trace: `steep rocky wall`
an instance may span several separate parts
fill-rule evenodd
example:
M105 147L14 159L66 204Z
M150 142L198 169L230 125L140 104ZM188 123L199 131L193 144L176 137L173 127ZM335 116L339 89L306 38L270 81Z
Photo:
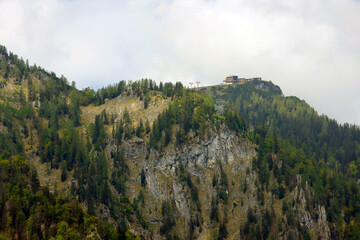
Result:
M256 155L255 146L247 139L240 137L225 129L220 130L209 139L202 141L194 135L191 141L178 147L171 144L162 152L151 150L140 139L135 139L125 144L125 152L131 172L128 184L128 191L131 199L136 197L141 189L145 190L146 202L144 213L152 229L155 239L161 239L165 237L159 234L159 227L164 222L161 213L161 205L163 201L171 201L176 207L176 232L181 239L187 238L190 230L190 221L199 216L201 227L196 228L193 237L200 239L212 239L217 234L219 223L210 220L211 204L212 199L219 193L212 183L214 174L219 174L221 165L229 180L229 184L226 190L228 197L228 204L219 204L219 222L226 220L228 239L241 239L239 228L247 221L247 213L251 207L258 215L266 208L275 208L276 218L283 227L277 235L282 239L301 238L302 234L297 227L290 226L282 210L275 206L281 206L283 201L294 202L292 209L296 214L296 220L301 227L309 232L312 238L329 239L331 236L327 221L325 207L316 205L309 210L309 205L313 204L313 191L306 183L304 187L299 176L297 178L297 186L282 200L273 197L270 192L266 192L265 204L260 207L257 195L259 190L257 173L252 170L252 160ZM180 164L190 174L192 181L197 188L202 211L198 211L191 197L191 191L185 182L181 180L178 173ZM143 189L140 183L140 173L144 169L147 185ZM246 180L247 190L243 191ZM133 227L135 232L137 227Z
M297 184L293 191L288 195L288 200L292 200L296 202L296 205L292 208L296 213L298 218L298 222L300 226L308 230L313 239L330 239L331 235L327 218L325 207L313 203L313 191L305 181L305 186L302 186L302 179L300 175L297 175Z
M251 164L252 158L256 156L253 144L246 139L235 135L235 134L225 129L221 129L218 133L213 135L210 139L202 141L197 137L193 137L192 141L179 147L172 145L168 146L162 153L154 150L149 151L142 143L134 141L125 145L125 152L131 171L131 178L128 182L128 191L135 199L140 188L140 171L144 169L147 184L145 188L147 197L148 207L147 205L148 212L153 212L147 216L150 223L159 224L162 220L159 209L154 211L161 206L162 201L169 200L175 204L178 214L177 225L179 233L189 230L189 221L195 211L189 187L179 179L177 169L180 163L190 175L198 190L199 198L201 205L201 210L202 228L197 237L201 239L209 239L213 232L214 226L210 221L209 216L211 205L211 199L217 195L217 192L212 185L212 181L214 174L219 172L220 164L228 176L232 181L228 188L229 203L224 208L229 222L229 231L233 232L238 234L239 225L244 219L239 216L244 216L249 206L254 206L256 202L255 193L255 184L256 173L251 170ZM249 191L246 195L242 193L242 188L245 177L249 183Z

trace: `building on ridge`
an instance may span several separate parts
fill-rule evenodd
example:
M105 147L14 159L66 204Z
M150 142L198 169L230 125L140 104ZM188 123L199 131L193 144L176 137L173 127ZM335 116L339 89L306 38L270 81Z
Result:
M244 78L238 78L238 83L243 84L248 80Z
M234 84L238 83L238 76L233 75L226 77L227 78L223 81L224 83L225 84Z
M235 75L231 75L227 77L225 78L227 79L223 80L223 84L243 84L249 81L262 81L262 78L261 77L247 78L239 78L239 77Z

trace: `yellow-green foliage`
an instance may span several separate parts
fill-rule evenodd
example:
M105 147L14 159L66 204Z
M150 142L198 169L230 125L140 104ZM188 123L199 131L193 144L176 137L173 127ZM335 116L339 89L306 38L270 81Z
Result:
M21 239L30 237L30 239L82 239L91 234L95 234L102 238L117 239L117 233L113 226L104 223L98 218L86 214L79 204L72 202L68 202L51 194L47 188L41 188L39 184L35 170L29 167L25 158L19 155L11 156L8 152L4 151L0 156L0 194L2 197L0 201L1 222L0 227L0 232L5 236Z

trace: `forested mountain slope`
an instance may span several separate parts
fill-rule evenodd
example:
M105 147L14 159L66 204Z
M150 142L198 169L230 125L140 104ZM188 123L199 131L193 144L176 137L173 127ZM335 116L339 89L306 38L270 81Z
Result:
M79 90L65 78L28 64L2 47L0 57L0 119L1 223L0 234L6 238L46 239L53 237L67 239L135 239L322 239L357 238L360 233L359 215L360 207L358 179L359 133L358 127L348 125L342 126L324 116L320 116L304 102L294 98L283 97L280 88L268 82L256 81L242 85L209 87L197 91L185 88L181 83L157 83L149 79L117 83L95 91L89 88Z
M35 65L30 66L15 55L7 52L5 47L0 46L0 79L1 83L0 94L0 188L1 197L0 202L0 239L83 239L87 238L94 239L118 238L119 234L114 226L86 213L81 205L75 200L65 199L55 191L49 192L50 185L45 184L40 185L36 167L29 161L36 156L43 159L49 157L48 149L55 149L57 145L51 144L51 140L60 142L59 133L63 126L73 126L78 123L77 112L79 108L74 103L74 90L67 83L65 77L59 78L53 73L49 73ZM51 167L56 168L59 164L54 163ZM68 105L67 101L71 98L72 103Z
M278 87L270 82L263 82L253 81L242 85L224 86L215 86L201 89L214 97L214 100L220 108L230 108L242 115L246 120L248 128L254 128L252 136L261 147L262 143L256 132L262 133L268 141L276 143L273 150L288 166L288 171L302 175L304 180L314 189L317 202L326 207L328 219L331 223L333 236L342 237L350 237L346 235L340 235L343 231L349 230L349 227L358 229L359 203L358 180L360 176L358 170L360 166L360 130L359 126L347 124L342 125L324 115L320 115L304 101L294 97L284 97ZM282 145L283 152L277 147Z
M277 86L269 82L260 83L255 81L244 84L226 88L222 87L217 88L213 87L214 98L218 101L224 102L226 106L235 110L245 117L248 123L253 126L263 125L280 136L287 139L293 144L303 149L309 157L313 153L317 154L317 158L322 158L326 161L336 158L346 168L352 160L357 165L357 160L359 157L360 130L359 126L347 124L341 125L337 123L335 119L330 119L324 115L319 116L315 110L309 106L306 102L295 97L283 97ZM260 86L266 84L270 87L264 91L259 89Z

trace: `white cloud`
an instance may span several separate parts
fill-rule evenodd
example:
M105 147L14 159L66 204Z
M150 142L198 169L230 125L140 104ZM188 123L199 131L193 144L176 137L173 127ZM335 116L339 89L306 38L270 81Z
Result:
M360 3L352 0L303 1L297 0L292 1L282 0L269 1L259 0L249 1L227 0L210 1L200 0L174 0L170 1L148 0L119 1L111 0L102 1L86 0L63 1L59 0L18 0L12 1L0 0L0 43L6 45L12 51L58 74L63 74L71 81L75 80L80 88L88 86L98 87L124 79L138 79L142 77L149 77L159 81L182 81L186 83L200 80L202 85L219 83L228 74L236 74L247 77L259 76L272 81L280 86L286 95L295 95L306 100L320 112L335 118L341 122L360 123L360 93L360 67Z

